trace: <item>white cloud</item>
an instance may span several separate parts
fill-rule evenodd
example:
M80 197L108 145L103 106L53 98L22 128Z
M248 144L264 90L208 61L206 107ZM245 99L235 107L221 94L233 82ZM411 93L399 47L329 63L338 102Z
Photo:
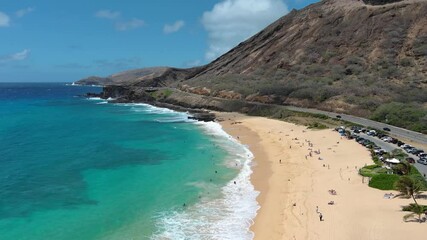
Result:
M16 11L15 15L19 18L20 18L34 11L34 8L28 7L28 8L17 10L19 11Z
M140 19L135 18L131 20L126 22L117 22L115 25L116 30L121 31L125 31L138 28L144 26L145 24L145 22L144 21Z
M23 50L23 51L7 55L1 56L0 57L0 63L5 63L15 61L21 61L27 59L30 53L30 50L26 49Z
M222 0L221 2L216 4L212 10L204 13L202 19L203 24L208 33L209 39L209 47L205 55L206 60L212 60L231 49L233 47L258 32L280 17L288 13L288 8L282 0Z
M8 27L10 23L10 19L8 15L0 11L0 27Z
M163 31L166 35L167 34L173 33L179 31L183 26L184 28L185 22L181 20L179 20L172 24L166 24L163 29Z
M100 10L95 13L95 16L98 18L109 19L111 20L119 18L121 14L120 12L116 11L108 10L109 9L105 10Z
M95 17L99 18L104 19L112 20L114 24L116 30L121 31L125 31L138 28L144 26L145 22L143 20L136 18L131 19L133 20L126 21L122 21L121 14L121 13L117 11L107 10L100 10L95 13Z

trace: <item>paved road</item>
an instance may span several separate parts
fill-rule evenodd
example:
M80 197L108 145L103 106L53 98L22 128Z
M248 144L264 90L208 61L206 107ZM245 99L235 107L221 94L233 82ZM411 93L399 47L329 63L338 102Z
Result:
M341 114L330 112L315 109L299 108L300 107L287 106L288 109L294 111L311 113L318 114L322 114L332 118L334 118L338 115L340 115L342 120L343 120L361 125L378 129L382 130L384 127L388 127L391 131L390 130L390 135L394 135L397 137L401 137L423 144L427 144L427 136L423 134L405 129L386 124L367 119L344 114Z
M356 135L358 135L362 137L371 141L386 151L390 152L395 149L402 149L399 147L391 143L385 142L380 139L379 138L370 136L363 133L360 133ZM427 176L427 165L425 165L415 162L417 163L413 164L420 172L422 174L426 174ZM409 156L416 160L420 158L412 154L409 154L407 153Z
M358 124L364 126L382 130L385 126L392 130L389 134L394 136L398 138L404 138L422 144L427 145L427 136L423 134L405 129L390 125L363 118L349 115L325 111L314 109L307 108L303 108L291 106L277 105L278 106L283 107L292 111L311 113L318 114L322 114L332 118L334 118L338 115L340 115L342 120ZM270 104L264 104L257 102L253 102L254 104L263 105L272 105ZM213 99L224 100L223 98L212 97ZM191 95L196 95L195 93Z

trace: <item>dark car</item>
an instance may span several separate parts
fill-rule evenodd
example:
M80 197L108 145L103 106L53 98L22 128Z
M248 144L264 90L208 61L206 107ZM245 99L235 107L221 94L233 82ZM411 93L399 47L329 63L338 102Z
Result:
M342 117L340 115L336 115L336 118L341 119Z
M397 141L397 144L399 147L405 144L405 143L401 141Z
M387 127L384 127L383 130L386 131L391 131L391 129Z
M377 136L377 138L381 138L380 139L387 136L387 135L380 133L378 133Z

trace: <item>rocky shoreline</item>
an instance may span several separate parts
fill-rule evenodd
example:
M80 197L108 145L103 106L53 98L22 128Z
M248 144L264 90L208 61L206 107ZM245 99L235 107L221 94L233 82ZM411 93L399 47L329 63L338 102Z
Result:
M182 112L188 112L189 114L188 119L191 119L199 121L208 122L215 121L216 115L213 113L204 109L190 108L174 104L159 101L148 93L153 93L158 91L158 89L148 88L142 89L136 94L128 88L119 86L106 86L101 93L86 93L83 97L89 98L98 97L105 100L108 100L109 103L144 103L149 104L153 106L170 109L175 111Z

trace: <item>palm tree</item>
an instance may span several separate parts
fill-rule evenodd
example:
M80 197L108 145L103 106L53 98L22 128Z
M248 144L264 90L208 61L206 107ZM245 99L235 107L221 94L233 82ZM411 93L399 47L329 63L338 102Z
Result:
M396 189L400 192L399 196L409 197L407 198L412 197L412 198L417 206L418 206L418 204L415 197L417 195L421 192L421 184L419 181L412 178L408 176L402 176L396 183L395 185Z
M424 212L424 207L417 204L410 204L410 209L408 210L412 212L411 213L406 215L403 217L406 222L408 220L406 219L413 218L414 216L418 216L418 220L421 224L422 220L421 216Z

